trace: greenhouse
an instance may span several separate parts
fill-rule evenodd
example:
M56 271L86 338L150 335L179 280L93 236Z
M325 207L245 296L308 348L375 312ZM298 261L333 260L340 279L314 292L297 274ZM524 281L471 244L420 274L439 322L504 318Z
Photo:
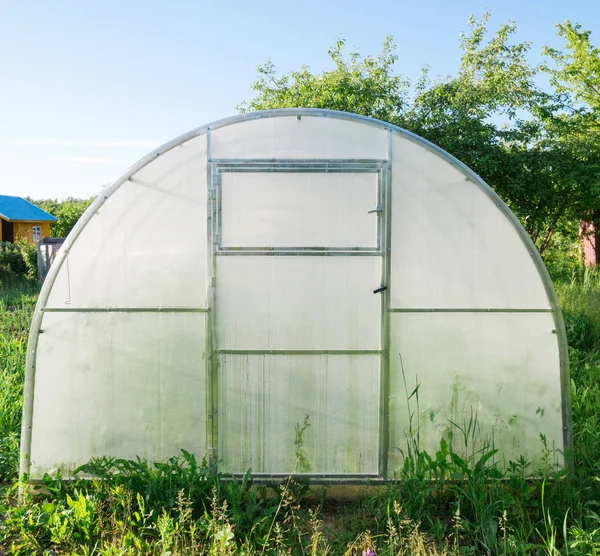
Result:
M240 115L192 130L144 157L95 200L66 240L46 278L33 319L28 352L20 471L34 481L46 474L68 476L80 465L98 456L159 461L185 450L216 465L224 473L242 474L250 469L257 480L300 475L317 482L363 482L398 477L406 459L423 450L434 456L443 438L457 452L494 453L493 460L504 467L522 455L537 464L549 456L565 466L571 441L567 345L559 305L543 262L521 225L495 193L473 172L444 151L414 134L382 122L347 113L310 109L286 109Z

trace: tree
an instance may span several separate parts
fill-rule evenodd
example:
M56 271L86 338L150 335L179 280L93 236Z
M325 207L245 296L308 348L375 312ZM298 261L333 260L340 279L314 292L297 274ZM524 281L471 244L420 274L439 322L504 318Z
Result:
M386 38L380 55L362 57L357 53L344 54L344 40L338 40L329 52L334 68L314 75L307 66L280 77L271 61L258 68L258 77L253 86L256 96L250 101L239 106L242 111L289 107L312 107L348 111L377 118L411 130L445 149L470 167L494 188L520 219L541 252L547 249L555 232L572 224L595 203L599 166L597 151L590 151L583 132L577 137L565 134L564 102L568 95L556 85L556 90L549 93L536 86L536 77L540 69L530 65L527 59L531 46L528 42L512 43L516 25L511 22L501 26L486 42L488 14L480 21L470 18L470 31L461 37L461 64L457 75L431 82L427 66L423 69L422 76L413 87L409 79L394 72L398 57L393 39Z
M547 124L548 132L556 136L556 143L578 153L579 168L587 170L581 178L591 181L588 198L578 209L579 219L593 222L593 232L596 236L596 245L600 245L600 55L600 48L593 46L591 42L591 33L582 29L581 25L567 22L557 25L558 35L564 39L565 45L563 50L545 47L542 52L549 58L551 65L545 63L540 67L550 78L550 82L556 92L552 102L542 107L540 114ZM600 250L596 249L596 263L600 263Z
M543 51L554 63L554 68L543 64L542 69L549 74L552 84L561 96L562 103L560 107L565 109L567 115L575 118L579 128L591 133L597 141L600 131L600 48L593 46L590 38L591 32L582 30L580 25L574 25L568 21L563 24L557 25L558 35L566 41L564 51L546 47Z
M350 53L347 59L344 55L345 43L344 39L338 39L328 53L335 67L318 75L311 73L308 66L304 66L298 71L279 77L273 64L270 60L257 68L258 77L252 87L256 95L251 101L242 103L236 107L242 112L279 108L302 107L313 107L352 112L394 123L400 120L408 105L410 82L405 78L394 74L393 69L397 59L395 41L390 37L386 37L381 53L375 57L367 56L362 58L357 52Z
M51 223L50 232L52 237L66 237L82 215L94 199L93 197L88 199L79 199L70 197L61 201L54 199L28 200L41 208L58 219L57 222Z

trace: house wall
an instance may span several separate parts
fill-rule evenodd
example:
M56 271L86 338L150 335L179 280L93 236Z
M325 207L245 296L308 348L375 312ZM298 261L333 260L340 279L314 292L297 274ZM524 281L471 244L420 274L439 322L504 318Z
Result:
M17 241L23 239L25 239L31 243L33 243L33 226L41 226L41 232L40 239L50 236L50 222L14 222L14 240Z

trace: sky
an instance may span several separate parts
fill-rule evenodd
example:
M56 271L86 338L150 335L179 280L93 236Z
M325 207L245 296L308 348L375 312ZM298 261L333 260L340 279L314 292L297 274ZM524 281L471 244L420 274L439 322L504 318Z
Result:
M468 31L468 15L480 17L486 9L491 12L490 31L510 19L518 23L517 39L533 41L531 62L538 62L542 45L562 47L554 25L568 19L592 31L592 44L600 44L600 0L424 0L408 2L401 0L206 1L160 0L0 0L0 194L45 198L86 197L97 195L103 187L115 181L129 166L165 142L189 130L236 113L236 104L252 98L251 86L258 66L270 59L283 74L306 64L314 71L331 68L327 51L338 37L346 39L348 51L377 55L387 34L395 37L398 47L397 71L416 80L423 64L429 64L433 76L455 74L459 64L459 34Z

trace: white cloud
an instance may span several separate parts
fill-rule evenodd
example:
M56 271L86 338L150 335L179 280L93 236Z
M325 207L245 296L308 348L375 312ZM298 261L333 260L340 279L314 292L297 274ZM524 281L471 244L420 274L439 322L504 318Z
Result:
M27 148L48 147L68 148L79 147L102 148L147 148L149 149L158 147L162 142L151 139L71 139L49 138L0 138L0 146L7 147Z

